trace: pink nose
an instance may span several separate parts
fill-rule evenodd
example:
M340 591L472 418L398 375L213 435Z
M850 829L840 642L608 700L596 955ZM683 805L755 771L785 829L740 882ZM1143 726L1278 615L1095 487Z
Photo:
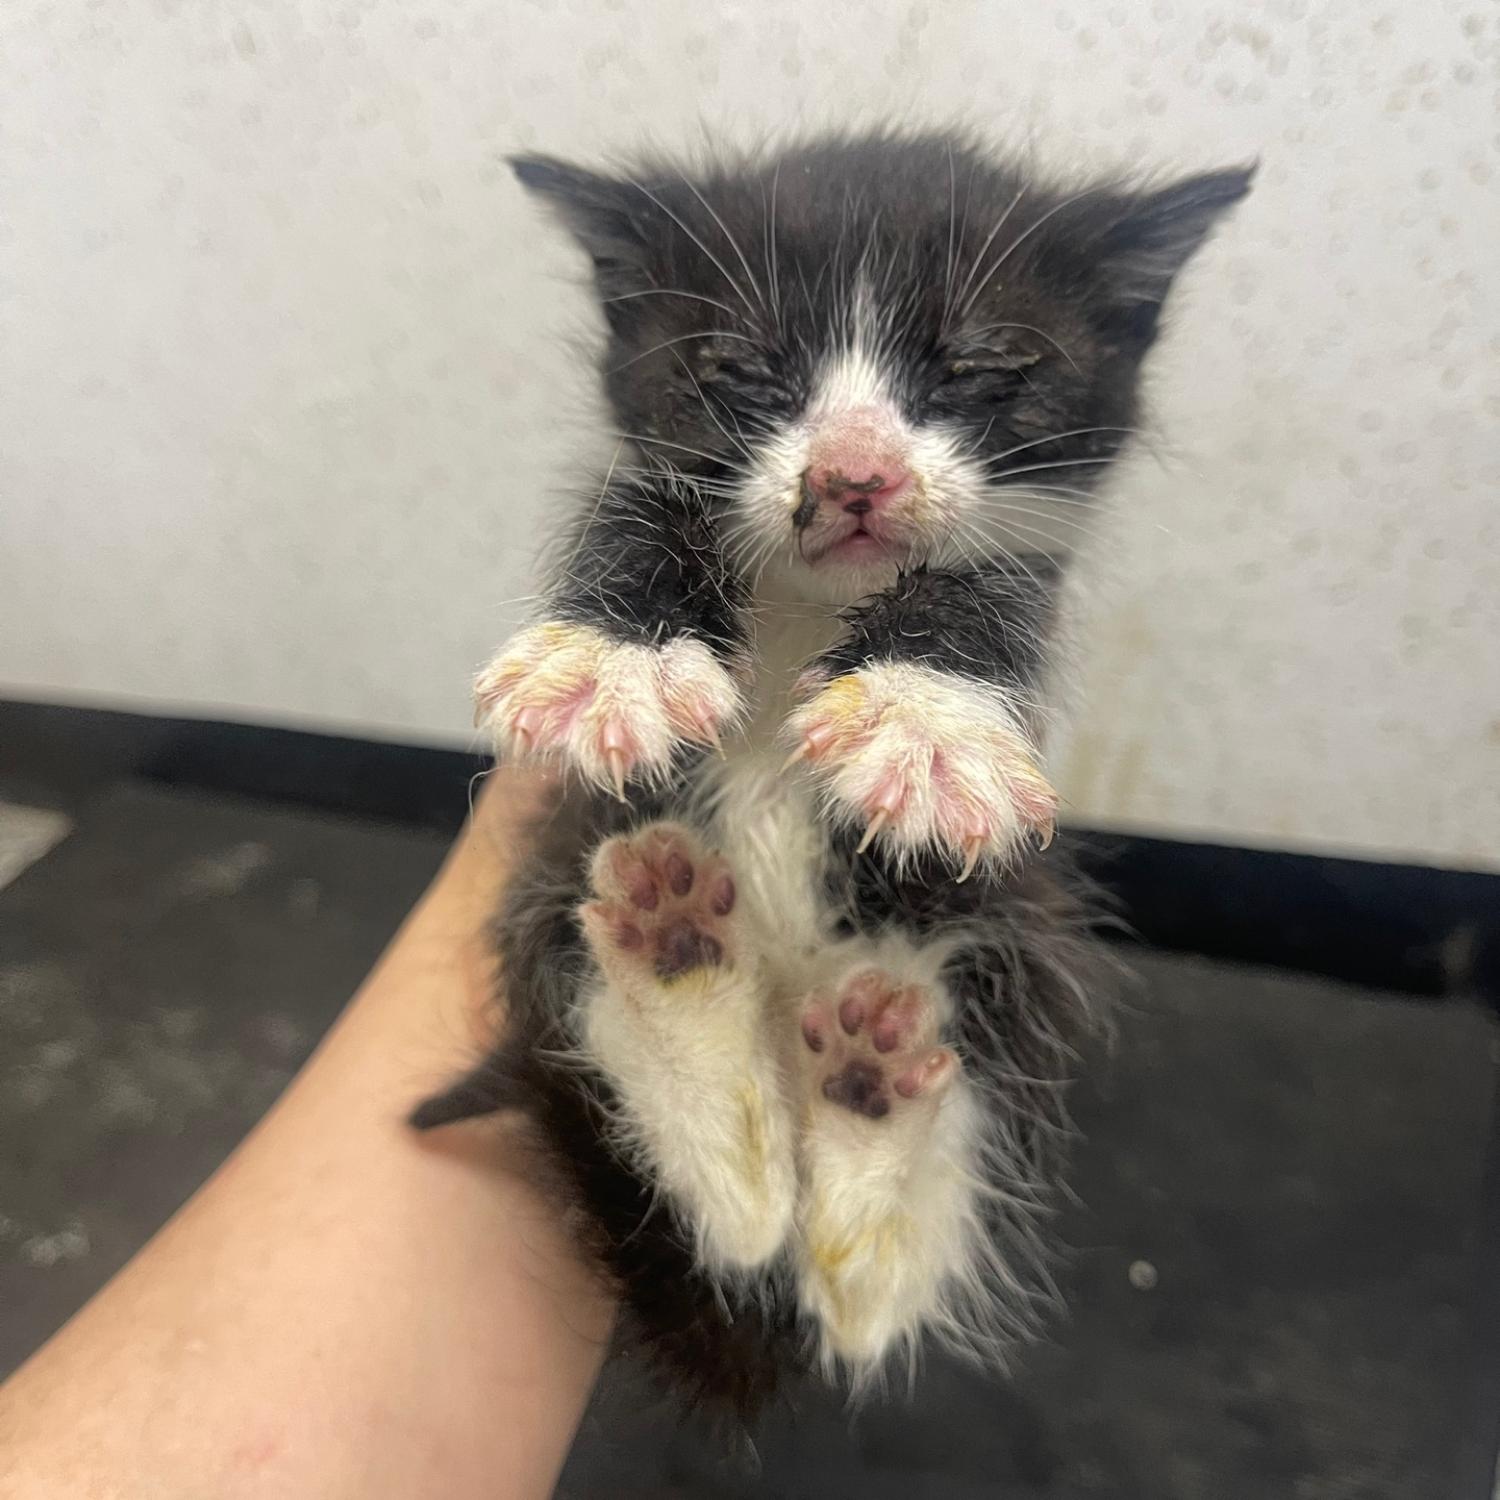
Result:
M905 490L910 485L910 475L897 463L883 463L878 468L868 462L843 465L814 463L805 474L806 487L819 502L838 507L855 515L867 514Z

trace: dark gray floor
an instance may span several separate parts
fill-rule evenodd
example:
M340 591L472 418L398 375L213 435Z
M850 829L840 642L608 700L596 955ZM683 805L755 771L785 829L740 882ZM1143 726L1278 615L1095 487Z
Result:
M1494 1075L1491 1025L1476 1009L1415 1004L1321 982L1146 954L1138 966L1145 981L1111 1063L1096 1059L1077 1109L1088 1136L1075 1176L1080 1203L1065 1216L1073 1319L1005 1385L944 1365L929 1365L915 1399L878 1405L851 1419L833 1402L806 1394L759 1436L755 1454L720 1459L698 1438L649 1419L620 1379L606 1380L563 1482L569 1497L693 1496L1111 1498L1115 1500L1400 1500L1473 1495L1474 1391L1480 1349L1482 1186ZM423 834L126 784L78 808L78 829L0 895L0 1372L13 1366L109 1276L216 1164L276 1095L349 993L435 865L441 846Z

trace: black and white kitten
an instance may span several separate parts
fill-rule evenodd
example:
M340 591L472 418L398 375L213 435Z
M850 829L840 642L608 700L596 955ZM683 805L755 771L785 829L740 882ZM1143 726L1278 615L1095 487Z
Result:
M1041 1235L1066 1125L1062 1096L1078 1039L1098 1021L1089 915L1049 843L1057 799L1038 767L1039 715L1067 536L1135 425L1137 376L1174 276L1251 179L1231 169L1144 190L1114 181L1060 190L952 135L884 135L830 140L731 164L681 170L655 162L605 176L539 157L516 161L518 178L554 208L588 253L608 329L603 382L620 431L616 462L573 526L542 612L478 678L478 704L503 756L555 758L576 775L499 927L508 1019L497 1051L413 1117L422 1128L502 1109L525 1117L541 1164L631 1315L626 1339L649 1352L686 1393L753 1413L784 1368L815 1364L858 1387L928 1336L992 1356L1034 1328L1047 1283Z

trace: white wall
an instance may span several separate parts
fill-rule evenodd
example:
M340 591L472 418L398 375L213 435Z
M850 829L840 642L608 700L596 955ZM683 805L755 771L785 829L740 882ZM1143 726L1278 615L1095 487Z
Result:
M1009 0L822 6L778 0L536 3L129 0L49 6L11 0L0 11L0 691L45 698L156 705L439 741L467 739L466 677L506 628L574 445L555 415L568 363L554 336L583 316L572 263L497 162L517 145L586 154L651 136L677 143L707 121L738 136L785 122L966 114L1034 141L1038 157L1200 165L1262 157L1257 195L1186 279L1178 326L1158 353L1156 403L1170 464L1137 464L1120 487L1108 592L1087 638L1084 713L1055 762L1076 817L1181 835L1500 866L1500 403L1496 380L1500 13L1469 0L1201 6L1182 0L1059 7Z

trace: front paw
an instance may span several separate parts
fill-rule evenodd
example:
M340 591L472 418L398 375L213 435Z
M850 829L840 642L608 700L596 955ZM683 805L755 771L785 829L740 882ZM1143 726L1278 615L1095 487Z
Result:
M936 669L904 663L880 663L827 681L789 717L785 730L795 747L789 764L804 760L823 783L836 813L864 829L861 851L877 837L901 856L937 845L959 864L962 881L982 862L998 867L1012 859L1026 834L1036 832L1044 848L1052 836L1058 798L1037 767L1021 722L1005 695L998 689Z
M721 733L740 713L741 698L732 676L703 642L680 636L658 647L621 642L590 626L554 621L523 630L479 677L475 685L476 722L490 728L499 755L557 757L593 782L622 796L628 779L662 780L669 773L674 750L683 742L717 748Z

